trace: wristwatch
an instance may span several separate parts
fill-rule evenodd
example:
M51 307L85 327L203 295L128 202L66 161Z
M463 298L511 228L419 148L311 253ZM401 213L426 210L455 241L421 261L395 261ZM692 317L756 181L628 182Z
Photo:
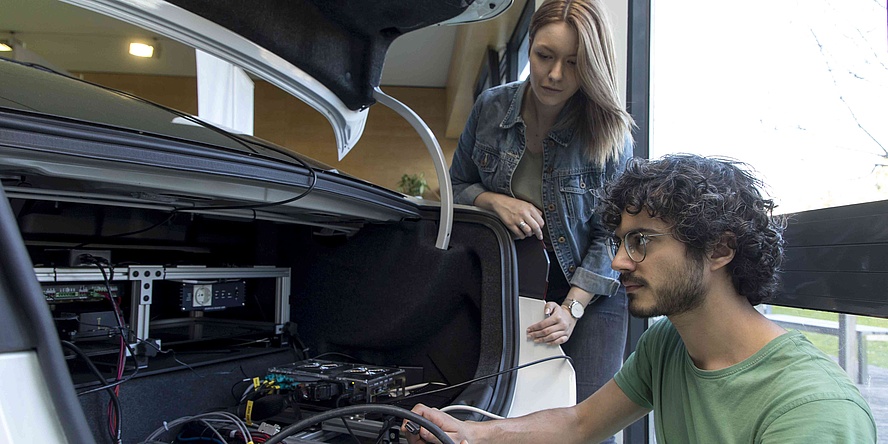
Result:
M569 299L564 302L570 301L566 306L572 317L579 320L583 316L584 312L584 308L583 304L576 300L572 299Z

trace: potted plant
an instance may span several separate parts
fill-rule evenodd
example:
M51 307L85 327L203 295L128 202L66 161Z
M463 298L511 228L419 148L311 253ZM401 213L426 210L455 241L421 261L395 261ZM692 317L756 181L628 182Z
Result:
M404 194L421 198L423 194L429 187L429 186L422 172L410 175L404 174L401 178L398 184L398 190Z

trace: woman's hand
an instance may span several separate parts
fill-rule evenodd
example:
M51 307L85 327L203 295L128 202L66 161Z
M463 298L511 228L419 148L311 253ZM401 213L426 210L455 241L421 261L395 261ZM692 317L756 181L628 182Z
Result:
M542 211L529 202L518 199L502 194L491 192L484 192L477 197L474 203L475 205L495 212L500 219L519 240L533 235L542 241L543 237L542 228L545 222Z
M551 345L560 345L566 343L569 339L576 324L577 320L570 314L566 308L554 302L547 302L545 306L544 313L547 317L541 321L530 326L527 330L527 337L538 343L545 343Z

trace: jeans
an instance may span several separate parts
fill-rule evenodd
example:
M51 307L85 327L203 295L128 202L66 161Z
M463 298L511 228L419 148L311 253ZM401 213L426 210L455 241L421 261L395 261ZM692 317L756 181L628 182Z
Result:
M627 337L628 319L627 299L625 289L621 287L615 296L609 297L604 296L598 297L586 307L583 317L577 322L569 340L561 346L565 353L572 359L577 379L577 403L581 402L600 388L615 375L622 365ZM570 288L552 253L550 251L550 262L549 281L546 300L562 303ZM614 442L611 437L606 442Z

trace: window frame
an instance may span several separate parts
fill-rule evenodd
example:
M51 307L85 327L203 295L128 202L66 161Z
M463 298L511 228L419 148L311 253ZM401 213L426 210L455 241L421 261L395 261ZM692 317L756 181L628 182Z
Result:
M514 30L507 43L504 57L505 59L505 82L513 82L518 80L519 70L520 53L521 44L529 32L529 28L532 16L535 11L535 0L527 0Z

